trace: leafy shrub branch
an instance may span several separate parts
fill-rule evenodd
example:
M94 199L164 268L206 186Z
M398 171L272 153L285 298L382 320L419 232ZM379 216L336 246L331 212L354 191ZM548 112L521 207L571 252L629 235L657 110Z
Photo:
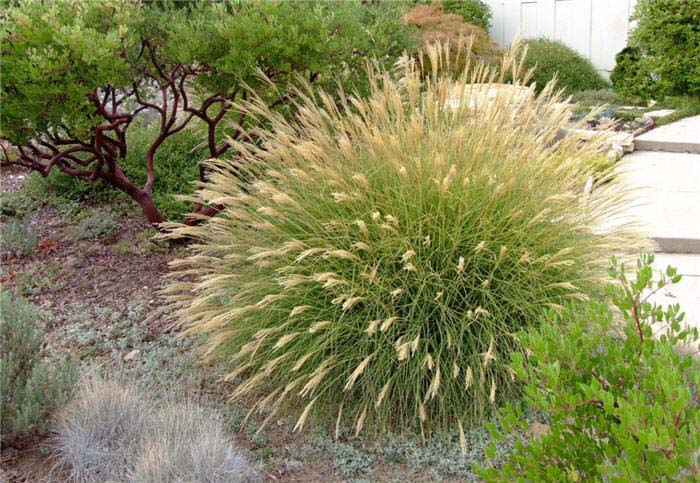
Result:
M606 298L582 310L570 307L560 315L552 313L538 329L519 335L523 345L529 349L529 356L513 354L513 369L524 385L525 405L547 416L550 427L540 436L528 438L520 405L511 404L501 410L502 432L492 429L493 435L517 439L516 449L502 466L483 469L480 473L489 481L696 481L700 476L699 448L700 444L700 366L696 357L698 350L698 329L684 323L684 315L678 304L663 307L652 302L655 294L680 281L681 276L670 266L659 280L654 280L652 268L653 256L648 255L638 260L636 276L628 278L624 266L613 259L611 273L615 283L608 285Z

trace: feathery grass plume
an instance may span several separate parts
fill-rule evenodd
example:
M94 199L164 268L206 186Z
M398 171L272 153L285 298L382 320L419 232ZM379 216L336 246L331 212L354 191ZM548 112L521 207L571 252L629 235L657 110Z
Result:
M172 226L171 236L195 237L189 257L174 263L169 296L186 334L207 334L206 353L222 358L241 379L233 397L259 397L255 410L271 417L289 402L295 406L299 429L315 414L341 419L357 428L374 429L420 427L420 431L480 423L499 403L517 394L517 387L506 367L511 352L521 350L513 334L538 323L540 311L597 292L605 282L606 261L610 253L637 252L649 243L629 225L607 223L621 212L631 193L611 171L597 176L593 189L583 194L594 168L589 161L607 150L604 138L582 141L563 129L572 114L551 83L540 96L522 94L523 69L516 45L506 53L497 69L466 57L458 81L440 74L439 63L449 61L449 47L434 45L421 59L403 58L393 72L369 66L370 96L333 99L306 86L297 91L298 117L289 122L257 100L240 107L266 122L259 145L230 141L243 160L235 169L226 161L212 161L212 173L201 191L202 202L224 205L220 214L197 227ZM508 75L520 89L489 91L483 84L502 83Z

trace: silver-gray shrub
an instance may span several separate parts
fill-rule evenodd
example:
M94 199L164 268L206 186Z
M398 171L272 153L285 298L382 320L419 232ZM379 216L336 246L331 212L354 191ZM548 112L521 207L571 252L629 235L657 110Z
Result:
M109 481L124 481L129 470L138 454L142 438L152 423L152 409L142 392L132 385L94 375L89 375L84 378L72 402L67 405L57 418L54 442L59 466L68 470L72 480L80 482Z

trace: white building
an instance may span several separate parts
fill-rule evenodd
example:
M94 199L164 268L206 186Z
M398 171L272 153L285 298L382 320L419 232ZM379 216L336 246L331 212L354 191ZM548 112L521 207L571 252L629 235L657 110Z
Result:
M572 47L588 58L602 75L607 78L615 65L615 55L626 46L628 33L631 27L629 19L632 14L637 0L486 0L493 10L492 28L489 35L502 47L508 46L520 28L523 39L545 37L560 40Z

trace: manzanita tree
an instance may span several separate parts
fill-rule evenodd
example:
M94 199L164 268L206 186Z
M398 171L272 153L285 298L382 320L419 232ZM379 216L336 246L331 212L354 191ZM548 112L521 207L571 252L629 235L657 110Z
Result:
M393 63L401 51L416 44L412 30L401 23L393 5L360 2L284 1L233 1L148 4L137 0L52 0L18 0L8 5L1 19L3 69L0 136L18 147L11 153L3 142L2 163L22 165L47 176L54 168L78 177L105 181L138 201L150 223L157 224L165 220L151 196L156 179L154 165L157 150L169 137L197 122L204 128L209 157L218 158L229 150L228 138L251 137L255 121L231 103L244 101L251 89L264 94L270 108L289 109L290 87L301 77L315 84L339 81L352 89L362 90L362 79L355 74L367 57L377 57ZM126 133L139 116L151 118L159 125L143 161L146 183L137 185L120 166L129 148ZM216 211L216 207L196 203L188 220L192 222ZM202 163L199 178L204 181L208 174Z

